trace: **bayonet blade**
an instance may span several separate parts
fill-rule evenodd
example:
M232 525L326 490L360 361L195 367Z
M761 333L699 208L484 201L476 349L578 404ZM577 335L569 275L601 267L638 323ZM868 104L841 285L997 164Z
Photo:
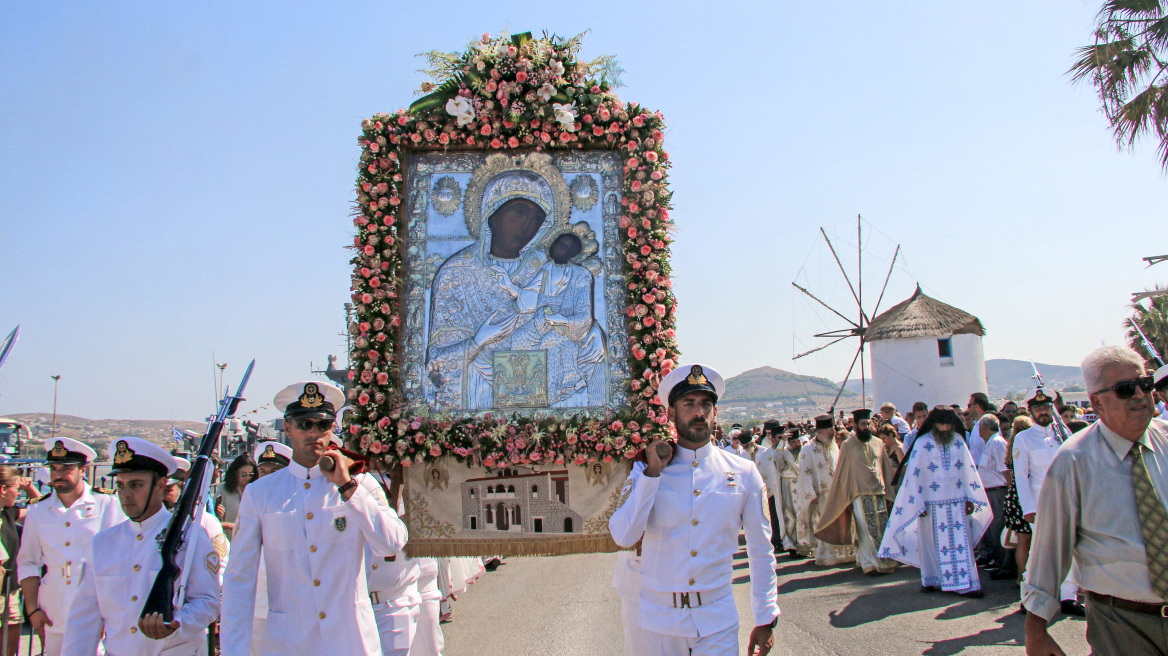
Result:
M0 368L1 370L20 335L20 325L17 325L5 340L2 347L0 347Z

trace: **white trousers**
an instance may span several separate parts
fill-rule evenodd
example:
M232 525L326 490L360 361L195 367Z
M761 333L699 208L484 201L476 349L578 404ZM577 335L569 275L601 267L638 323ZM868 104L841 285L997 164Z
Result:
M639 598L632 600L621 598L621 611L624 640L624 656L642 656L646 653L642 635L644 631L639 625Z
M440 602L438 598L424 599L418 607L419 611L417 617L415 635L409 651L409 656L440 656L444 647L444 637L439 623L440 611Z
M404 605L397 605L387 602L372 605L377 624L381 645L382 656L408 656L415 637L420 609L420 604Z
M54 633L46 631L43 647L43 652L44 656L61 656L64 634L62 633Z
M266 617L262 618L253 618L253 626L251 643L249 656L262 656L262 649L266 627Z
M738 624L710 635L693 638L665 635L642 629L642 636L646 656L739 656Z

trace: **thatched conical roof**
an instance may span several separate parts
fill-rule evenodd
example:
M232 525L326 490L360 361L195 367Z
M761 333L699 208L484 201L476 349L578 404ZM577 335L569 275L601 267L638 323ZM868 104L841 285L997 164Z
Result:
M908 299L892 307L875 318L865 331L865 341L927 337L946 337L959 334L972 334L984 336L986 330L978 318L966 312L925 295L918 284L915 293Z

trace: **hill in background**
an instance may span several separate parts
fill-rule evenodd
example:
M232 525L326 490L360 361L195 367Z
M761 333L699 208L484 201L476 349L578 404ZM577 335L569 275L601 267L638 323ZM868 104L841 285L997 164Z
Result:
M1009 359L993 359L986 362L989 395L991 399L1000 399L1021 393L1025 394L1034 388L1033 370L1029 361ZM1059 390L1069 387L1084 385L1080 368L1076 366L1066 366L1037 363L1038 370L1043 376L1045 386ZM861 383L858 379L848 381L846 389L858 395ZM873 389L872 382L870 378L866 382L869 395ZM953 401L962 404L968 400L968 396ZM880 399L873 399L873 403L880 404Z
M147 439L167 448L176 445L172 435L172 427L190 430L201 434L206 427L205 423L185 421L135 420L107 419L96 420L58 414L56 418L56 434L82 441L97 451L99 460L105 460L107 447L112 438L131 436ZM52 434L52 415L48 413L9 414L9 418L17 420L29 427L34 441L48 439Z
M780 418L804 418L817 414L818 408L830 406L838 390L838 385L825 378L797 374L766 366L749 370L726 380L726 391L719 401L719 418L721 422L775 417ZM856 399L857 394L845 391L841 399Z

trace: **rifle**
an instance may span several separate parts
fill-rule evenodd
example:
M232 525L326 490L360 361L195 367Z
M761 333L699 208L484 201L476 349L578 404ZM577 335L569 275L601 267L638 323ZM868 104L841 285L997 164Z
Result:
M1064 442L1071 436L1071 432L1069 428L1063 421L1059 412L1059 408L1055 406L1052 413L1053 417L1052 422L1053 429L1060 443ZM1032 378L1036 381L1036 389L1044 389L1044 381L1033 360L1030 360L1033 372ZM1060 398L1057 391L1052 398Z
M177 559L179 550L185 545L190 545L191 530L202 530L200 520L205 507L204 498L210 482L210 475L213 466L210 458L216 447L225 421L234 414L239 404L255 363L253 358L233 396L228 388L219 404L219 410L201 440L198 452L165 534L160 551L162 565L147 598L140 617L155 613L161 614L163 620L168 624L173 621L175 604L181 602L191 566L192 554L188 547L183 567L179 566Z
M2 368L11 351L19 337L20 333L20 326L18 325L7 337L0 348L0 368Z
M1133 318L1131 325L1139 335L1145 348L1154 359L1158 368L1165 366L1166 363Z

